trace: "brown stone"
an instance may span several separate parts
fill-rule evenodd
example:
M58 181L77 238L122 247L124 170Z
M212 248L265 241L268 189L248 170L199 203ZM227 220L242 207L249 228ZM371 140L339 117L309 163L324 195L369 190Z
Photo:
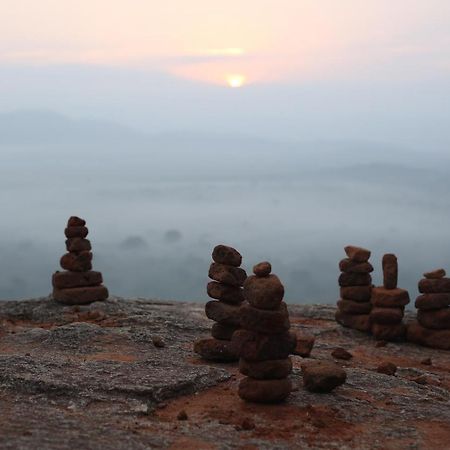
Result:
M417 314L417 319L420 324L425 327L431 329L450 329L450 307L446 308L426 311L427 310L419 310Z
M450 294L444 294L423 294L418 297L415 302L415 308L423 310L428 310L441 309L450 306Z
M313 348L315 341L315 337L311 335L297 334L297 339L296 346L293 352L294 355L298 355L305 358L305 357L309 357Z
M61 257L60 262L61 267L65 270L76 272L84 272L92 270L92 252L82 252L78 254L70 253L65 254Z
M424 359L419 362L423 365L432 365L432 359L429 357Z
M346 371L334 363L326 361L313 361L301 365L303 381L304 387L308 390L314 392L320 392L325 393L330 392L347 381L346 380Z
M52 283L53 287L60 289L89 286L96 286L102 284L103 281L101 273L96 271L78 272L65 271L63 272L57 272L53 274L52 279Z
M361 263L353 261L348 258L344 258L346 259L342 259L339 263L339 268L341 272L352 273L369 273L373 272L374 268L373 267L369 262Z
M212 254L212 258L216 263L238 267L242 264L242 257L240 253L235 249L231 247L224 245L217 245L213 250Z
M240 357L249 361L261 361L287 358L295 349L297 338L295 334L289 332L277 335L267 335L245 330L238 330L233 334L232 341L237 353Z
M224 362L228 362L237 361L238 357L231 342L227 340L220 340L212 338L198 340L194 344L194 352L198 354L201 358L209 361Z
M289 395L292 390L292 384L289 379L271 380L259 380L247 377L242 379L239 385L238 392L239 397L244 400L249 402L264 403L278 403L284 401Z
M446 275L446 271L442 268L438 269L436 269L432 271L424 273L423 276L427 279L440 279L445 277Z
M72 238L66 240L66 248L68 252L80 253L81 252L86 251L90 251L92 247L90 242L88 239L80 238Z
M253 306L260 309L271 310L277 309L282 301L284 294L284 287L278 277L272 274L265 277L252 276L248 277L244 284L244 298Z
M211 329L211 334L213 338L224 340L231 340L233 334L239 327L228 326L217 323L214 323Z
M395 375L395 374L397 370L397 366L394 364L390 362L382 362L377 368L377 372L383 374L391 376Z
M224 284L237 287L241 287L244 283L247 277L245 270L241 268L236 267L217 263L212 263L209 270L209 277L214 280Z
M383 257L382 262L384 285L385 289L396 289L398 282L398 264L397 257L393 254L385 254Z
M343 348L341 347L339 347L334 350L333 350L331 354L333 358L337 359L346 360L350 360L353 356L352 354Z
M67 227L81 227L86 225L86 221L76 216L73 216L69 218L67 225Z
M208 283L207 288L207 293L209 297L220 300L223 302L230 304L236 304L238 305L242 303L244 299L243 292L242 288L228 285L212 281Z
M282 302L277 310L267 310L259 309L245 303L240 309L240 324L242 328L257 332L269 334L279 334L289 330L290 327L289 316L286 303Z
M53 293L53 298L57 301L64 304L69 305L80 305L92 303L92 302L106 300L109 295L107 288L104 286L90 286L88 287L80 287L64 289L60 289L54 288Z
M373 287L372 292L371 302L374 306L381 307L399 307L407 305L410 301L410 299L408 291L400 288L394 289L387 289L383 287Z
M240 325L240 307L236 305L231 305L223 302L217 301L208 301L205 306L205 310L206 316L210 319L215 321L223 325L232 326L236 326L236 327Z
M450 329L444 330L434 330L426 328L416 322L414 322L407 325L407 340L410 342L437 349L450 350Z
M341 273L338 282L341 287L356 286L367 286L372 284L372 279L370 274L366 273Z
M375 323L383 325L394 325L399 323L402 321L404 313L404 308L398 307L393 308L387 307L374 307L370 313L370 317L371 323Z
M239 360L239 371L244 375L257 379L282 379L287 377L292 371L292 362L291 358L261 361L248 361L242 358Z
M402 323L394 325L385 325L374 323L371 328L371 332L376 339L384 341L400 341L405 339L406 333L406 326Z
M370 301L373 286L372 285L368 286L358 286L340 287L340 294L342 299L351 300L355 301L362 302Z
M424 294L433 293L450 293L450 278L441 278L439 279L424 279L420 280L419 285L419 289L420 293L426 293Z
M270 263L266 261L259 263L253 267L253 272L256 276L260 277L264 277L268 276L271 272L272 268Z
M366 332L370 330L370 314L362 315L354 315L346 314L338 310L337 310L335 314L335 318L337 322L346 327L354 329L361 331Z
M372 306L370 302L357 302L350 300L344 300L342 299L337 302L337 305L340 311L347 314L367 314L371 312Z
M67 227L65 230L65 236L70 239L71 238L79 237L81 238L85 238L88 234L88 228L84 226L70 226L72 227Z
M353 261L363 263L368 261L370 257L371 253L370 251L361 247L351 246L346 246L344 249L348 257Z

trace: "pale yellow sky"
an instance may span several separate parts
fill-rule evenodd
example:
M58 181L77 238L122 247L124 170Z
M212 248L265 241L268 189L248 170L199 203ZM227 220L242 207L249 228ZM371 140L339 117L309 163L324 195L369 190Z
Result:
M391 77L411 69L424 76L433 71L450 71L450 2L446 0L232 0L225 1L203 0L170 0L166 1L126 0L0 0L0 64L100 64L142 67L165 72L182 77L222 84L232 75L244 77L249 83L363 76L387 67Z

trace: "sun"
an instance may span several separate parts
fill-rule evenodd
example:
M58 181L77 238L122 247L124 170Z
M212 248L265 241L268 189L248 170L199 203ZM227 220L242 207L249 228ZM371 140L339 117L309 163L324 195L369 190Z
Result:
M244 75L238 74L234 74L232 75L228 75L226 78L227 83L229 87L234 88L239 88L243 86L246 82L246 78Z

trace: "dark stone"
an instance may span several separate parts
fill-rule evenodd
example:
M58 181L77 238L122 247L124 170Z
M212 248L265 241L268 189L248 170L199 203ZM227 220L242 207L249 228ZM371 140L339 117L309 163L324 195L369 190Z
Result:
M310 356L312 350L315 342L315 336L301 334L301 335L297 333L297 337L296 346L293 352L294 355L297 355L305 358Z
M79 305L88 304L97 301L102 301L107 299L109 295L107 288L104 286L91 286L89 287L82 287L63 289L59 289L55 288L53 291L53 298L60 303L68 305Z
M346 327L365 332L368 332L370 329L370 314L362 315L356 315L346 314L338 310L337 310L335 314L335 318L337 322Z
M289 330L290 328L289 316L286 305L283 301L277 310L265 310L259 309L245 303L240 309L240 324L242 328L253 331L268 334L279 334Z
M260 277L264 277L268 276L271 272L272 268L270 263L266 261L256 264L253 268L253 272L256 276Z
M420 324L425 327L431 329L440 329L438 330L446 329L444 330L450 329L450 307L446 308L426 311L427 310L419 310L417 314L417 319Z
M351 246L346 246L344 249L346 254L351 260L356 262L363 263L368 261L371 255L370 251L361 247Z
M92 249L90 241L88 239L80 238L71 238L66 240L66 248L68 252L72 252L79 253L85 251L89 251Z
M103 283L102 273L94 271L80 272L63 271L65 272L57 272L53 274L52 279L52 283L53 287L60 289L89 286L97 286Z
M450 278L441 278L439 279L424 279L420 280L419 285L419 289L420 293L426 293L424 294L433 293L450 293Z
M214 338L224 340L231 340L233 333L240 327L233 326L229 326L223 325L219 323L214 323L211 329L211 334Z
M242 329L237 331L233 334L232 341L237 353L240 357L249 361L261 361L287 358L294 351L297 341L297 337L295 333L288 332L277 335L272 335L262 334Z
M345 383L347 377L345 370L334 363L326 361L315 361L302 364L301 366L302 370L303 383L306 389L312 392L317 392L326 393L330 392L339 386Z
M383 257L382 262L384 285L385 289L396 289L398 282L398 266L397 257L393 254L385 254Z
M68 271L79 272L84 272L92 270L92 260L93 256L91 252L82 252L78 254L68 253L62 256L60 260L60 264L63 269Z
M370 274L366 273L341 273L338 282L341 287L356 286L368 286L372 284L372 278Z
M208 283L207 288L207 293L209 297L220 300L223 302L230 304L241 304L244 299L243 292L242 288L227 285L213 281Z
M79 237L80 238L85 238L88 234L88 228L84 226L70 226L65 229L65 236L70 239L71 238Z
M426 328L416 322L414 322L407 325L407 340L414 343L437 349L450 350L450 329L444 330L435 330Z
M391 376L395 375L395 374L397 370L397 366L394 364L390 362L382 362L377 368L377 372L383 374Z
M235 351L234 347L230 341L226 340L220 340L212 338L198 340L194 344L194 352L198 354L202 359L210 361L221 362L232 362L238 360L238 356Z
M209 277L214 280L224 284L237 287L241 287L244 283L247 277L245 270L241 268L236 267L217 263L212 263L209 270Z
M255 362L246 360L241 358L239 362L239 371L243 374L252 378L259 379L282 379L287 377L292 371L292 363L291 358L273 360L259 361Z
M372 292L371 302L374 306L381 307L402 307L406 305L410 302L409 294L407 290L396 288L398 289L387 289L383 287L373 287Z
M372 308L371 302L358 302L350 300L344 300L342 299L337 302L337 305L340 311L346 314L352 314L356 315L361 314L369 314Z
M260 309L271 310L277 309L282 301L284 294L284 287L283 285L277 276L272 274L264 277L254 276L248 277L244 284L244 298L253 306Z
M438 294L423 294L418 297L415 302L415 308L422 310L428 310L441 309L450 306L450 294L444 294L446 293L441 294L437 293Z
M371 331L374 337L379 340L386 341L401 341L405 339L406 333L406 326L402 323L394 325L385 325L374 323L371 327Z
M340 294L341 298L347 300L351 300L361 302L366 302L370 301L373 285L367 286L356 286L340 287Z
M223 325L230 326L236 326L236 327L240 325L240 307L235 305L231 305L223 302L217 301L208 301L205 306L205 310L206 316L210 319L215 321Z
M242 257L240 253L235 249L231 247L224 245L217 245L213 250L212 254L212 258L216 263L238 267L242 264Z
M422 275L427 279L440 279L445 277L446 275L446 271L442 268L427 272Z
M352 354L343 348L341 347L339 347L334 350L333 350L331 354L333 358L338 359L346 360L350 360L353 356Z
M369 273L373 272L374 269L372 265L368 262L361 263L353 261L349 258L345 258L339 262L339 268L341 272L352 273Z
M399 323L402 321L404 313L404 308L400 307L391 308L389 307L374 307L370 313L370 317L371 323L375 323L383 325L394 325Z
M247 377L240 381L238 392L239 397L244 400L249 402L264 403L279 403L285 400L289 395L292 390L292 384L289 379L273 380L259 380Z
M69 218L67 225L67 227L82 227L86 225L86 221L76 216L73 216Z

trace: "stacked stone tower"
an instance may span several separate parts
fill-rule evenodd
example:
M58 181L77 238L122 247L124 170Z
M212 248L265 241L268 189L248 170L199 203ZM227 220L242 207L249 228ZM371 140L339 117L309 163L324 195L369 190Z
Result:
M416 300L415 305L418 310L417 319L419 323L413 323L408 325L407 337L409 341L434 348L441 349L450 350L450 278L446 278L446 273L444 269L439 269L424 274L424 279L420 280L419 285L419 290L421 294Z
M391 341L404 339L406 332L406 327L402 322L404 314L404 307L410 302L408 291L397 287L398 279L398 264L397 257L393 254L385 254L382 259L383 277L383 286L372 289L372 297L371 301L373 306L370 316L372 333L376 339Z
M372 307L370 300L372 291L372 281L371 272L373 272L373 267L369 261L371 254L369 250L360 247L348 246L344 249L348 257L340 261L339 266L342 273L339 278L340 292L341 299L337 302L338 309L335 315L336 321L344 326L362 331L370 331L370 314Z
M52 278L53 292L53 298L58 302L69 305L79 305L86 304L107 299L109 294L107 288L101 284L103 281L101 272L92 271L92 258L91 245L90 241L86 238L88 234L88 229L84 220L77 217L70 217L65 231L66 241L66 248L68 252L61 257L60 264L64 271L54 273Z
M242 256L238 251L231 247L223 245L219 245L214 248L212 255L213 261L210 267L209 276L213 281L209 282L207 286L208 296L214 299L206 304L205 311L208 318L215 321L211 331L212 338L198 340L194 345L194 351L204 359L218 362L237 361L238 357L231 344L231 338L233 334L239 327L240 322L239 309L244 300L242 287L247 277L246 271L239 267L242 261Z
M284 287L276 275L271 274L271 264L263 261L253 268L254 276L250 276L244 284L244 297L249 302L241 307L241 330L236 331L233 335L233 343L240 358L239 368L240 372L247 376L240 382L238 394L243 400L262 403L273 403L280 402L287 398L292 389L291 381L288 377L292 370L292 362L289 356L294 350L296 345L296 335L289 332L290 326L289 317L286 304L282 301L284 294Z

